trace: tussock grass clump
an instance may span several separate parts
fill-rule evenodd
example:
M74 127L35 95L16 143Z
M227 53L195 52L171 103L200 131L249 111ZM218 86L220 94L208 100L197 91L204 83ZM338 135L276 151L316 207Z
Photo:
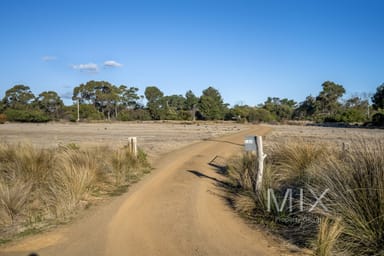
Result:
M14 223L16 217L23 213L23 212L26 207L26 203L28 199L28 196L31 190L32 186L31 182L25 182L21 180L15 180L14 182L6 184L3 179L0 183L0 224Z
M343 231L339 240L341 245L347 250L360 255L384 255L384 141L381 140L368 144L361 140L352 144L350 152L346 154L340 159L331 157L325 160L323 164L318 166L314 171L314 175L317 179L317 183L308 185L315 190L320 190L326 187L329 191L326 198L323 201L329 206L330 214L335 217L340 216L343 227Z
M228 166L228 175L232 184L230 195L234 206L240 213L257 222L265 223L270 221L269 218L274 218L279 214L277 209L273 205L270 212L268 209L268 189L270 188L275 189L278 183L276 174L269 163L265 167L263 178L262 190L257 192L256 189L257 162L254 155L246 154L244 155L233 159Z
M12 144L0 143L0 239L4 239L35 225L43 226L49 223L60 222L69 218L80 209L84 208L96 200L112 194L116 191L120 193L150 169L144 153L140 151L137 157L133 156L127 148L115 149L103 147L82 148L73 144L50 149L37 148L27 143Z
M319 225L317 238L314 245L314 255L319 256L330 256L335 255L335 246L340 235L341 235L343 228L340 222L340 219L332 220L327 217L323 217L320 222Z
M228 170L229 168L230 177L232 181L236 186L245 189L243 190L255 191L256 178L257 172L255 171L257 164L253 155L249 154L244 154L243 156L235 158L230 164Z
M306 247L313 245L314 255L384 255L384 140L371 141L359 139L349 143L348 150L335 147L331 148L326 146L303 141L291 141L280 145L276 144L267 149L268 158L266 162L265 177L262 190L254 191L256 173L249 174L251 169L255 171L254 165L248 164L248 155L237 160L231 164L229 173L230 179L236 190L231 190L229 194L236 209L248 218L255 220L259 223L268 223L272 230L298 245ZM274 191L279 208L283 205L284 197L287 196L284 209L278 209L268 201L268 192L271 188ZM288 202L291 197L293 202L291 209ZM324 192L321 203L317 201ZM287 193L290 189L291 194Z
M269 158L266 159L278 171L276 174L278 179L283 183L289 183L290 185L301 186L307 182L310 177L308 176L310 169L320 161L322 161L330 152L329 148L323 144L310 143L299 139L294 141L289 141L283 144L274 144L268 151Z

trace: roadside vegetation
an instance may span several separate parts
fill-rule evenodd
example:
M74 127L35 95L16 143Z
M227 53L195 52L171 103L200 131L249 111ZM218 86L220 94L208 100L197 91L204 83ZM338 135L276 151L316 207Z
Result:
M341 255L384 255L384 140L370 141L359 139L350 143L350 148L340 148L325 144L316 144L306 141L289 141L273 145L268 148L262 190L255 190L256 165L255 156L245 155L232 161L228 168L228 174L231 186L226 187L229 199L234 208L244 217L253 223L261 224L269 230L296 245L303 248L311 249L314 255L320 256Z
M317 96L308 95L303 102L297 102L291 99L274 97L268 97L266 101L256 106L242 105L236 105L232 107L226 104L217 88L209 87L202 91L200 97L190 90L183 95L165 95L157 86L149 86L145 88L144 95L139 95L139 89L135 87L128 87L124 85L117 86L105 81L91 81L74 87L72 95L73 105L66 106L59 95L53 91L45 91L36 96L27 85L16 85L6 91L4 96L0 102L0 123L7 121L28 122L45 122L55 120L82 121L104 120L133 121L158 120L235 120L239 122L248 122L253 123L264 122L273 123L280 122L284 123L292 121L305 121L319 123L329 123L362 124L374 126L384 126L384 84L378 86L376 92L371 94L367 93L345 97L346 91L342 85L327 80L321 85L322 89ZM142 104L145 98L147 104Z
M82 148L74 144L60 146L48 149L38 148L27 143L13 144L0 143L0 243L19 235L43 229L69 220L78 212L105 198L124 192L130 184L138 180L141 176L150 171L150 167L143 151L139 151L137 157L133 156L127 148L114 149L103 147Z

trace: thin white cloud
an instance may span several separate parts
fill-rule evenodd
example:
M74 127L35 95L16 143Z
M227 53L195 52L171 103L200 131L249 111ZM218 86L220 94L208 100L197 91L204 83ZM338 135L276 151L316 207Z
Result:
M72 68L76 70L91 72L98 72L99 70L98 65L93 63L86 63L88 64L84 64L72 65Z
M104 63L104 67L121 67L122 65L123 64L116 62L118 61L111 60L106 61Z
M46 62L51 61L53 61L57 59L57 57L55 56L50 56L46 55L48 56L44 56L43 55L42 60Z

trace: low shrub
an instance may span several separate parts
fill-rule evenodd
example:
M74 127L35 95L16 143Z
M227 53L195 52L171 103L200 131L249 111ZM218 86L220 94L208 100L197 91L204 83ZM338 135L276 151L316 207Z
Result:
M248 122L252 122L256 123L263 122L269 122L276 121L277 118L269 111L265 109L261 108L255 108L249 111Z
M11 109L7 109L5 112L6 116L9 121L24 122L46 122L50 121L50 118L44 113L38 110L23 110Z
M137 120L144 121L151 120L151 117L148 111L144 109L134 109L130 110L123 110L118 113L117 120L122 121L132 121Z

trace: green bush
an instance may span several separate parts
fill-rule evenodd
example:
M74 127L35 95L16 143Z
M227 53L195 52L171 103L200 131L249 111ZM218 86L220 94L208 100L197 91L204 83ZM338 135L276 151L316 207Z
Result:
M88 104L80 104L80 119L98 120L102 120L104 117L103 113L99 112L95 107L94 105ZM77 113L75 114L76 118L77 118ZM76 110L77 112L77 107Z
M324 117L323 122L327 122L331 123L334 122L353 123L360 123L366 121L367 119L366 113L358 109L356 109L351 108L343 111L341 111L333 115L328 116Z
M124 121L133 121L138 120L142 121L151 120L151 117L148 111L143 109L137 109L133 110L123 110L118 113L117 120Z
M354 109L352 108L353 109L348 109L344 111L341 115L341 121L344 122L350 123L357 122L361 123L367 120L367 116L365 111L362 111L358 109Z
M249 112L248 121L251 122L267 122L276 121L276 117L269 111L265 109L261 109L261 108L259 109L253 109Z
M12 109L8 109L4 112L6 116L9 121L24 122L46 122L50 121L50 119L47 115L42 112L38 110L20 110Z

